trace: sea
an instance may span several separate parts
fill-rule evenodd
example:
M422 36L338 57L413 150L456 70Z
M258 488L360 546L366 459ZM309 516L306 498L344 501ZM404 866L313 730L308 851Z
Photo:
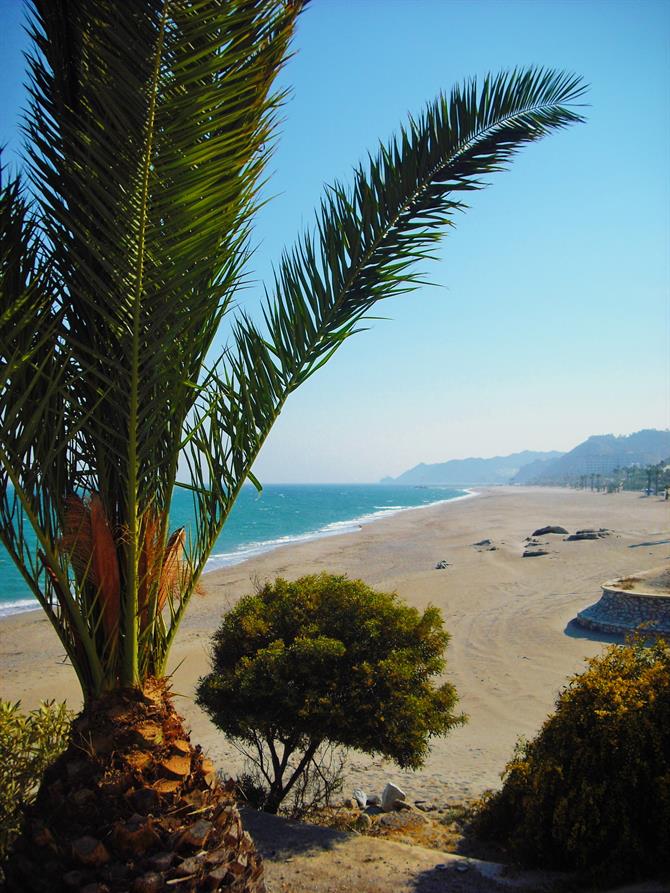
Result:
M470 491L441 486L414 486L387 484L267 484L260 493L252 485L244 485L207 563L206 572L242 562L252 557L284 545L355 531L364 525L399 512L468 497ZM38 604L5 550L0 545L0 617L39 608ZM187 491L176 489L171 508L170 525L172 529L183 526L188 530L193 519L191 494Z

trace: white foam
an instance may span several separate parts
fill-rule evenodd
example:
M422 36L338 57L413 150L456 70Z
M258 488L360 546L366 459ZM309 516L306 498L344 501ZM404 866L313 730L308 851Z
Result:
M319 529L298 535L285 536L270 540L249 543L232 551L210 555L204 572L210 572L241 563L257 556L289 544L297 544L331 536L358 531L365 525L402 512L425 509L438 505L458 502L479 495L476 491L467 489L463 495L414 506L375 506L376 511L348 520L332 522ZM35 598L17 600L0 604L0 618L33 610L39 610L40 606Z
M0 602L0 618L33 610L39 610L41 606L35 598L29 599L20 599L8 602Z
M376 511L352 519L332 522L316 530L293 536L285 536L271 540L249 543L233 551L210 555L204 572L208 573L223 568L239 564L252 558L288 544L297 544L335 535L359 531L362 526L402 512L429 508L437 505L458 502L479 495L475 490L466 489L463 495L435 501L416 506L395 506L381 507Z

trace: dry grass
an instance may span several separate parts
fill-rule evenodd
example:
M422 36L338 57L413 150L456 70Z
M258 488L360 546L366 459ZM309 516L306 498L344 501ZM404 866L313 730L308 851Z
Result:
M616 585L618 589L629 591L634 589L636 585L640 582L639 578L632 576L628 576L616 581Z
M389 813L368 812L373 824L367 828L362 827L359 821L364 812L359 809L341 805L315 810L302 821L339 831L363 835L455 854L476 855L481 858L500 858L500 848L474 839L467 830L479 800L467 798L447 802L442 806L425 812L413 807Z

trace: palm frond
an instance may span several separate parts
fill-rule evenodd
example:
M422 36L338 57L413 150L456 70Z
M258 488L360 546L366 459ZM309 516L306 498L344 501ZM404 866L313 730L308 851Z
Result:
M242 272L249 223L268 153L275 110L282 96L271 93L272 82L283 59L300 4L263 0L152 0L138 4L120 4L106 0L35 0L32 33L37 52L31 58L32 103L28 120L31 171L36 192L41 196L47 233L61 279L68 341L85 374L81 397L89 404L103 398L96 416L109 420L106 432L91 432L90 455L104 453L116 479L97 483L107 505L110 492L128 491L123 469L142 468L135 481L139 498L152 498L167 485L163 469L174 464L173 434L188 410L203 359Z
M92 540L92 572L89 581L96 589L96 594L100 604L100 611L107 648L115 649L118 641L120 617L120 574L116 543L109 525L99 493L91 496L89 509Z
M573 106L585 90L580 78L560 72L534 68L486 77L481 87L473 80L434 101L419 118L400 131L400 135L355 171L353 189L337 184L327 192L316 220L316 238L308 234L284 257L275 276L274 287L264 311L268 354L286 385L296 388L356 329L356 325L377 301L411 290L420 281L415 262L433 257L436 244L464 205L460 195L487 185L481 177L505 168L521 146L539 139L549 132L583 120ZM261 337L248 322L237 330L238 366L234 373L246 377L249 365L245 354Z
M506 167L519 148L553 131L584 120L575 107L585 90L580 78L557 71L533 68L486 77L480 87L474 80L437 99L364 165L354 171L352 189L338 183L328 190L317 215L315 233L306 233L282 259L263 308L264 328L241 315L236 322L232 345L220 362L223 370L211 374L205 398L191 426L187 447L199 523L196 563L200 570L255 459L288 396L328 360L346 339L359 330L361 321L378 301L413 289L420 281L417 263L432 257L446 226L453 225L455 213L465 208L461 195L487 185L481 178Z
M201 364L242 274L248 254L248 231L272 141L276 112L284 96L272 89L303 3L284 0L154 0L122 5L110 0L31 0L33 52L30 58L31 103L27 119L28 151L33 188L41 204L44 231L58 282L51 296L63 315L58 341L77 379L77 412L87 418L71 446L73 458L59 492L98 492L111 527L125 532L116 544L122 559L122 667L128 683L137 677L138 602L143 543L142 518L148 506L161 515L167 512L176 472L181 428L196 396ZM150 573L146 604L155 603L158 575Z
M62 319L58 307L53 305L54 272L42 242L33 210L26 201L18 179L6 181L0 166L0 540L44 610L73 662L80 651L91 657L76 666L83 689L98 684L103 672L96 655L91 631L70 590L68 574L60 558L56 543L61 523L59 488L66 489L66 454L69 437L66 419L70 371L67 356L63 357L59 340Z

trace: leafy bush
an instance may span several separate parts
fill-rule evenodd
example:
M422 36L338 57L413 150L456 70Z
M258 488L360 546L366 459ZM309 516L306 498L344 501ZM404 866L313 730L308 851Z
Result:
M213 640L213 672L200 680L196 700L230 739L255 749L255 763L269 786L264 808L274 812L310 765L315 778L314 758L324 742L388 757L403 767L420 768L428 752L430 736L441 735L465 719L452 711L458 699L454 687L446 682L438 686L432 680L446 667L443 655L449 639L439 610L431 605L422 613L402 603L397 595L375 591L361 581L321 573L289 582L280 578L241 600L225 617Z
M661 640L646 648L640 639L608 648L602 655L590 660L587 671L574 677L557 699L555 711L532 742L520 742L503 775L504 786L485 803L475 823L475 832L507 843L515 856L530 864L578 870L601 882L621 881L670 868L670 646Z
M19 830L24 807L35 797L44 770L67 746L73 714L68 711L64 703L44 702L36 709L27 714L20 712L20 701L14 704L0 699L0 858L4 858L10 843Z

